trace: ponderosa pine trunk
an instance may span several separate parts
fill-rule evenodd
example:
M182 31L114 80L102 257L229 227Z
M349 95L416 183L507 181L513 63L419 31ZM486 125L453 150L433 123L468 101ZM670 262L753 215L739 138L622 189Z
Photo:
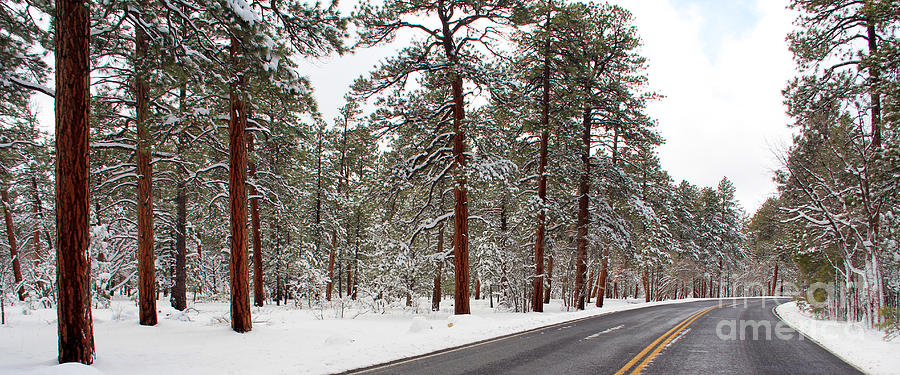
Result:
M645 302L650 302L651 297L650 292L650 281L647 268L645 266L642 271L642 281L644 289L645 298ZM635 297L637 297L637 292L635 292Z
M251 222L253 230L252 239L253 247L254 285L254 306L262 307L264 303L263 276L262 252L261 241L261 225L259 213L259 200L257 193L255 176L256 172L256 166L254 162L248 160L249 168L249 177L252 183L248 185L248 189L250 197L250 206ZM253 152L254 146L254 139L252 134L247 134L248 144L248 154Z
M479 279L476 279L475 282L474 298L475 300L479 300L481 296L480 293L481 284Z
M336 232L332 232L332 244L331 249L329 253L328 270L328 280L326 284L326 300L330 302L332 298L333 286L334 271L335 261L335 250L337 242Z
M604 246L603 255L601 262L601 269L598 282L598 293L596 303L595 302L596 307L603 307L604 300L606 295L606 289L608 281L608 261L609 253L608 246Z
M229 190L231 236L230 253L231 301L231 317L233 330L240 333L249 332L252 328L249 286L249 267L247 239L247 154L245 134L247 120L242 90L245 84L245 77L243 72L242 47L236 38L232 36L230 44L230 54L232 65L236 70L236 75L231 82L230 95L230 119L229 123L230 147Z
M316 192L314 216L315 217L314 242L315 253L318 257L320 253L322 239L321 236L321 211L322 201L321 197L322 191L322 151L323 147L322 142L323 135L319 131L318 135L316 153L317 157L316 168ZM329 270L328 279L326 283L326 300L331 301L333 269L333 251L335 239L333 237L332 242L332 251L329 262Z
M441 281L441 277L443 265L443 260L439 260L436 265L433 288L432 299L432 311L440 311L440 306L442 294ZM437 253L442 255L443 249L443 224L441 224L441 228L439 229L437 243Z
M333 289L334 268L335 264L337 240L337 232L333 230L332 235L331 248L329 253L328 272L328 279L326 283L326 300L331 302ZM321 191L320 183L321 181L321 151L317 164L317 172L318 176L317 188L318 186L317 194ZM322 203L317 196L317 226L319 225L320 211L319 205ZM321 139L320 141L320 152L321 150ZM338 189L340 189L340 184L338 184Z
M464 117L463 84L462 78L453 72L453 77L451 82L453 99L453 153L456 172L456 185L454 189L455 204L454 213L454 236L455 300L454 308L456 314L470 314L469 291L468 214L466 179L464 169L466 164L464 140L465 136L461 128Z
M150 135L147 117L149 109L147 79L147 45L146 36L142 28L138 27L135 30L135 55L134 60L135 76L134 81L137 134L136 161L137 165L137 205L138 259L139 313L139 324L152 326L157 324L156 306L157 294L156 288L154 242L152 187L152 177Z
M186 217L186 201L187 201L185 184L182 178L176 184L176 247L175 281L172 290L172 305L176 310L183 311L186 309Z
M90 27L88 6L82 0L57 0L55 12L56 35L55 40L56 92L55 100L56 136L56 187L57 265L58 359L59 363L74 362L92 364L94 357L94 348L91 310L89 240L89 154L88 149L90 85Z
M598 293L598 297L596 303L596 307L602 307L606 293L606 289L608 282L609 247L607 244L603 248L601 263L600 279L599 283L599 287L602 291ZM614 135L612 147L612 164L614 168L617 167L618 161L618 151L619 131L618 124L613 127Z
M186 308L186 281L187 277L186 268L186 233L187 229L186 224L186 205L187 201L185 175L183 170L179 169L176 174L178 179L176 183L176 226L175 235L176 259L174 281L171 300L173 308L183 312ZM182 129L181 133L177 137L176 152L181 156L187 143L186 129ZM186 90L184 85L181 86L179 96L179 106L182 113L185 108L186 94ZM202 287L202 278L200 284Z
M775 295L778 278L779 265L776 261L773 273L773 277L772 281L769 295Z
M533 294L532 307L534 312L543 312L544 294L544 269L543 265L546 239L546 187L547 179L545 173L547 162L549 132L545 128L542 132L540 145L538 173L538 197L541 202L541 207L538 212L537 219L537 226L535 242L535 254L534 258L535 272L533 284ZM545 100L548 100L548 93L545 89Z
M585 285L586 271L587 236L589 221L589 196L590 148L591 126L592 113L589 105L586 101L583 112L582 154L581 156L582 162L582 173L579 185L579 205L577 217L578 227L577 226L576 255L576 271L574 288L575 304L577 309L584 310L585 306L585 293L584 289ZM590 93L590 88L585 91Z
M4 186L0 191L0 195L2 195L2 203L4 207L4 214L11 259L13 268L14 280L16 284L16 289L19 300L24 302L25 298L25 294L21 269L20 259L18 251L14 227L11 212L11 208L8 196L8 189Z
M349 262L347 262L346 267L347 276L346 283L347 288L346 290L346 294L348 297L351 295L352 281L352 264Z
M533 282L533 294L532 306L534 312L543 312L544 295L544 272L543 267L546 230L546 206L547 200L546 195L547 183L546 170L548 153L549 131L550 89L550 66L549 62L550 44L550 39L545 40L544 63L542 77L541 122L542 127L539 153L538 172L538 195L541 205L537 217L537 227L535 243L535 255L534 259L535 271L535 278ZM549 29L550 15L548 12L545 29Z
M455 204L454 209L454 236L453 240L455 284L454 301L454 314L470 314L469 292L468 209L466 178L465 134L462 129L465 116L463 79L455 69L460 62L458 56L458 45L455 40L450 22L451 14L447 14L444 6L438 6L438 13L442 26L440 40L445 53L445 57L449 60L450 70L449 76L450 80L453 119L452 124L452 150L455 182L454 191Z

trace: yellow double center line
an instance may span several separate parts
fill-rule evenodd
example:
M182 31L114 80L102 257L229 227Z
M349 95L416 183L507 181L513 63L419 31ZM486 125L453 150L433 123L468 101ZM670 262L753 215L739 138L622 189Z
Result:
M639 374L647 364L681 332L701 316L719 306L713 306L695 313L687 318L658 338L652 343L646 347L619 370L614 375L623 375L640 361L640 364L631 371L630 374Z

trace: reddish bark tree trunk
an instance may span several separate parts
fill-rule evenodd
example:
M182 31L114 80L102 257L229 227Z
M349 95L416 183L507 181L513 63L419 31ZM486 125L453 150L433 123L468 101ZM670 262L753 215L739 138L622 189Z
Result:
M613 281L612 296L609 298L616 298L616 299L620 298L619 290L618 288L618 284L617 280L615 280Z
M347 291L346 295L349 297L352 293L352 276L353 278L352 269L352 265L348 260L346 267L347 276L346 283L347 287Z
M603 252L601 262L601 268L599 286L602 290L598 293L598 297L596 303L596 307L602 307L607 294L612 294L607 292L608 276L609 250L609 245L603 247ZM618 152L619 130L618 126L614 126L614 135L612 149L612 161L613 167L617 167L618 159Z
M650 302L651 298L650 291L650 281L648 273L648 271L645 266L642 272L642 281L644 289L645 298L645 302ZM634 296L637 297L637 291Z
M185 181L185 177L183 171L179 170L177 175L178 180L176 184L176 227L175 236L176 258L174 284L171 291L172 295L171 300L173 308L183 312L186 308L186 234L186 205L187 201ZM183 154L184 148L187 142L187 137L183 131L178 137L176 146L176 150L179 155ZM180 108L183 112L185 106L186 91L183 85L180 90Z
M176 185L176 252L175 281L172 290L172 306L177 310L182 311L186 309L186 224L186 199L185 184L183 180L179 180Z
M136 154L138 180L137 185L137 207L139 302L139 319L141 325L157 325L156 304L157 295L156 287L153 227L152 177L150 135L146 119L149 108L148 97L146 59L147 52L146 37L141 28L136 28L135 33L135 84L137 136L138 140Z
M440 304L442 297L441 279L443 264L444 260L439 260L436 270L436 274L434 279L434 283L432 299L432 311L440 311ZM442 222L439 227L437 239L437 254L443 254L444 250L444 223ZM442 210L444 206L443 194L442 193L439 206ZM441 185L441 190L443 190L443 185Z
M232 65L237 71L235 79L231 82L229 131L230 137L229 199L231 215L230 219L231 231L230 275L231 279L231 309L232 327L234 331L241 333L250 331L252 327L249 292L249 268L247 240L247 155L245 133L247 119L242 96L245 79L242 70L242 48L236 38L232 37L230 47L230 54L232 61Z
M535 278L533 282L533 286L534 294L532 303L534 312L543 312L543 306L544 300L543 291L543 264L546 229L546 211L545 207L546 203L547 176L545 175L547 162L548 153L549 131L549 103L550 97L549 62L545 58L544 70L542 78L542 84L543 88L542 99L541 119L542 129L539 153L538 174L538 197L542 205L537 216L537 228L535 244Z
M55 42L56 90L55 102L57 167L56 172L57 247L58 339L58 359L60 363L73 362L92 364L94 356L90 287L89 230L89 189L88 136L89 132L90 70L90 27L88 6L81 0L56 0L55 18L56 34Z
M480 298L480 286L481 288L480 280L476 279L475 285L474 298L475 300L479 300Z
M261 224L259 214L259 200L257 197L257 190L255 186L255 182L256 165L252 162L248 162L249 166L249 176L252 183L248 185L249 195L254 198L250 198L251 222L253 229L253 253L254 275L254 306L264 306L263 275L262 253L261 242ZM254 140L252 134L248 134L248 154L253 152L254 144Z
M596 307L603 307L604 299L607 293L606 289L608 278L608 265L609 251L608 246L604 246L603 255L601 262L601 268L598 285L599 290L598 293L598 297L596 301Z
M770 291L769 295L775 295L778 278L779 264L776 262L774 269L772 282Z
M591 109L586 102L583 114L583 129L582 140L583 146L581 160L582 158L583 169L579 186L579 207L577 217L578 222L577 235L576 272L574 290L576 308L582 311L585 307L585 291L584 291L586 272L587 235L589 222L589 199L588 195L589 189L590 153L591 119Z
M456 184L454 188L455 205L454 212L454 237L455 299L454 309L456 314L470 314L469 291L468 211L466 180L464 168L466 164L464 140L465 136L461 128L464 117L463 85L462 78L454 73L451 86L454 104L453 111L453 154L455 162Z
M8 189L4 187L0 191L0 195L2 195L2 203L4 207L4 213L6 228L12 263L15 282L17 286L16 290L20 301L24 301L25 297L24 286L22 282L22 277L21 268L13 222L12 223L11 209L8 196Z
M332 241L332 248L329 254L328 271L328 280L326 284L326 300L331 302L333 287L334 268L335 262L336 234L336 232L333 232Z

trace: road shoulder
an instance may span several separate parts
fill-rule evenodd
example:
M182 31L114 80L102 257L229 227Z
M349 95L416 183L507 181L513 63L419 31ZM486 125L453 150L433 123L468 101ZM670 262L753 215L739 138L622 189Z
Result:
M900 374L900 344L900 340L884 341L882 332L865 328L861 324L844 322L820 320L814 319L799 309L795 302L789 302L777 306L773 311L780 319L812 341L861 371L870 374Z

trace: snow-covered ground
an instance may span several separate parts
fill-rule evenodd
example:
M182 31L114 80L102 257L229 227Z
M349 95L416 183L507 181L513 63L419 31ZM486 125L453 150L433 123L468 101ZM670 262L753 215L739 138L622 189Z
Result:
M473 300L471 316L452 316L452 300L443 302L441 312L416 312L405 309L389 309L384 313L373 313L371 309L344 309L342 320L338 303L330 309L270 305L252 310L253 331L240 335L230 329L228 304L217 302L192 304L185 314L172 309L166 300L158 301L160 323L152 328L137 324L137 308L132 300L112 300L110 308L93 310L95 344L97 357L92 368L74 365L56 366L57 346L56 311L48 309L28 310L21 306L6 307L7 325L0 325L0 374L193 374L315 374L332 373L384 362L579 318L652 305L687 302L694 299L646 303L636 300L606 300L604 308L599 309L591 305L586 311L565 311L558 300L544 306L546 313L528 313L498 312L490 308L487 300ZM430 307L430 301L422 300L420 306Z
M777 306L776 312L788 324L844 360L869 374L900 374L900 338L887 342L883 340L884 335L882 331L867 329L860 323L852 323L815 319L805 312L800 310L794 301Z

